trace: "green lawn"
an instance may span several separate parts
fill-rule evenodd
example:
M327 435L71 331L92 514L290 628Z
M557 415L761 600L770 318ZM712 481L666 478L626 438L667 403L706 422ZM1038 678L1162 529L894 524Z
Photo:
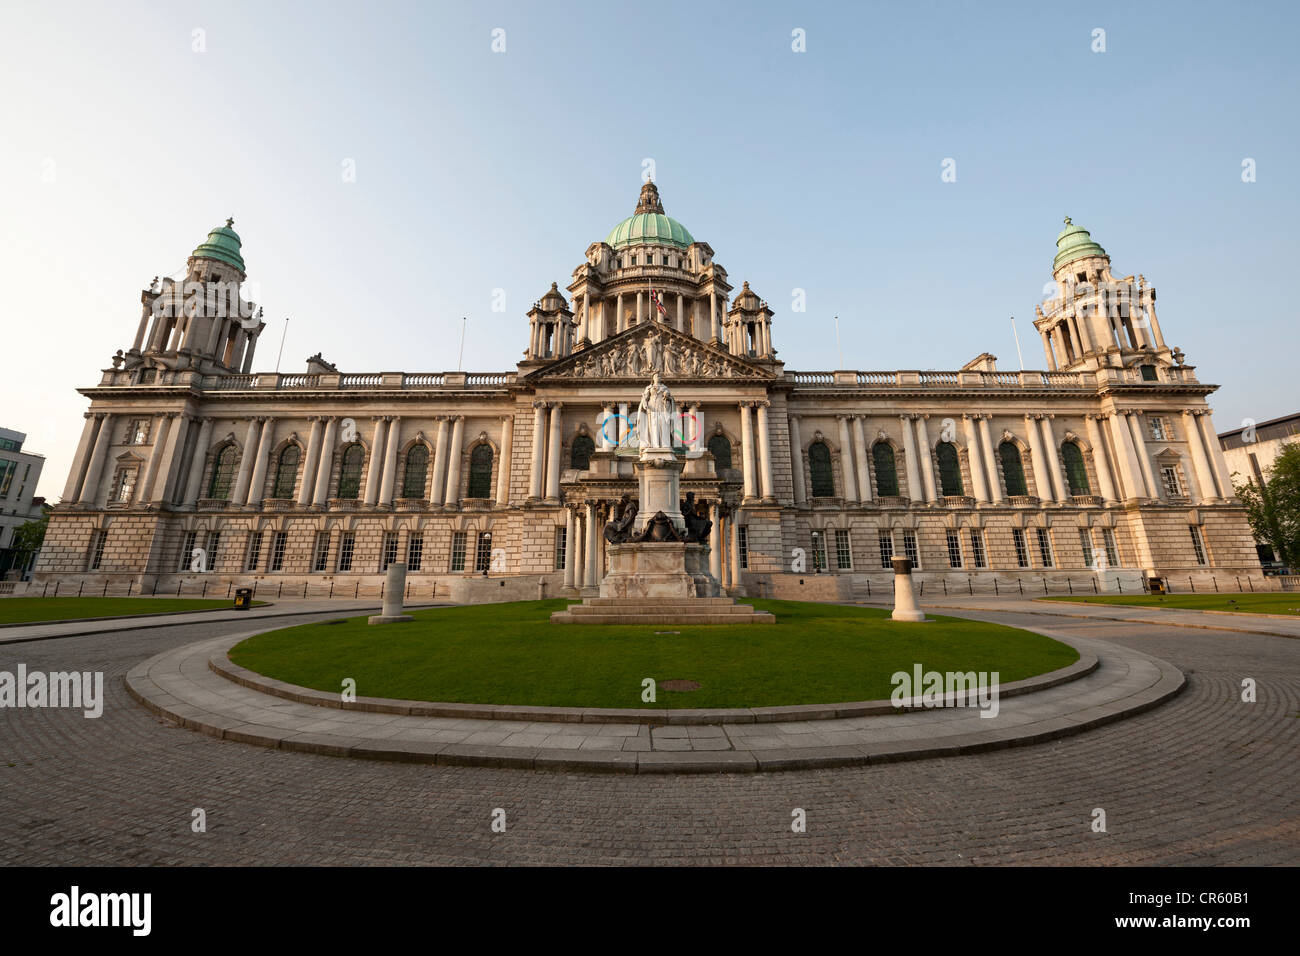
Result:
M1274 592L1270 593L1197 593L1162 595L1122 595L1059 597L1041 598L1045 600L1098 604L1159 607L1195 610L1205 610L1294 615L1300 614L1300 593Z
M82 618L111 617L207 609L233 608L233 599L197 599L153 597L132 598L68 597L16 597L0 599L0 624L57 621ZM266 602L253 602L258 605Z
M892 692L891 675L920 663L926 671L998 671L1003 684L1065 666L1079 659L1075 649L1043 636L1001 625L939 617L926 624L896 624L881 609L754 599L753 605L776 614L776 625L644 626L551 624L549 614L570 602L551 600L416 611L414 622L370 627L364 617L296 626L257 635L232 648L230 659L246 668L295 684L337 693L344 678L354 678L358 695L446 702L635 708L742 707L841 702L888 698ZM654 704L641 701L642 680L693 679L702 686L691 693L660 691Z

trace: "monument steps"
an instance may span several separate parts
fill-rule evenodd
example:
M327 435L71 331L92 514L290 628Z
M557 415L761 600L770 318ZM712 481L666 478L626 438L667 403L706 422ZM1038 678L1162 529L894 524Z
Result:
M563 611L554 612L551 616L552 623L645 625L652 624L774 624L776 618L768 612L758 611L748 604L736 604L732 598L702 598L688 599L678 603L648 602L643 599L591 598L581 604L576 604Z

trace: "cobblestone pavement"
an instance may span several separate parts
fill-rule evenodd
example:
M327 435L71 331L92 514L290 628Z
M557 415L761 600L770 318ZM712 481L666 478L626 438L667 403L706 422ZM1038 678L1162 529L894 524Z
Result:
M161 722L128 697L122 679L131 666L164 649L237 630L239 623L218 622L0 647L0 670L104 670L106 713L96 721L67 710L0 710L0 864L204 864L863 863L1300 864L1300 643L1284 638L1149 625L1054 618L1051 625L1082 637L1115 641L1172 662L1190 677L1186 692L1146 714L1056 742L984 754L857 768L744 775L634 776L400 765L277 751L214 739ZM968 611L961 615L1027 626L1035 619L1024 612ZM1258 681L1258 703L1239 702L1244 677ZM1093 808L1105 809L1108 833L1092 832ZM807 833L791 832L793 809L806 810ZM206 811L207 833L190 831L194 808ZM506 833L491 832L493 808L506 811Z

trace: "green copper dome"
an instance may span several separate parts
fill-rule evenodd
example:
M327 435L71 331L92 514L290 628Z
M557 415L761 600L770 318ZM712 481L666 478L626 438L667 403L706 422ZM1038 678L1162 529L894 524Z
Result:
M679 222L665 215L657 188L653 182L647 181L642 188L637 207L633 215L619 223L608 235L605 242L615 249L630 245L649 243L667 245L685 249L695 241L689 231Z
M1068 216L1064 219L1065 227L1059 234L1056 241L1058 250L1053 263L1053 271L1064 264L1077 259L1094 256L1106 256L1105 250L1091 238L1088 231L1072 223Z
M192 252L192 256L215 259L236 267L242 272L246 271L244 262L241 255L241 239L233 229L233 219L228 219L225 225L216 227L209 232L207 240Z

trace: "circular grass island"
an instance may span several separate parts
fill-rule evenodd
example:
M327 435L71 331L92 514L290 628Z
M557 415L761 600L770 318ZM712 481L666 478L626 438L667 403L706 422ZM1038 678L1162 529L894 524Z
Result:
M887 609L756 599L748 602L775 615L777 624L676 626L552 624L548 617L571 602L552 600L414 610L412 622L371 627L364 616L279 629L247 638L229 651L230 661L265 676L323 692L338 693L345 679L353 678L358 695L430 702L598 708L739 708L855 702L890 698L893 674L921 665L925 671L996 672L1001 685L1066 667L1080 659L1076 649L1040 634L997 624L937 616L925 624L893 623ZM659 691L654 703L642 700L644 679L654 679ZM664 687L665 681L699 685L696 689L678 693Z

